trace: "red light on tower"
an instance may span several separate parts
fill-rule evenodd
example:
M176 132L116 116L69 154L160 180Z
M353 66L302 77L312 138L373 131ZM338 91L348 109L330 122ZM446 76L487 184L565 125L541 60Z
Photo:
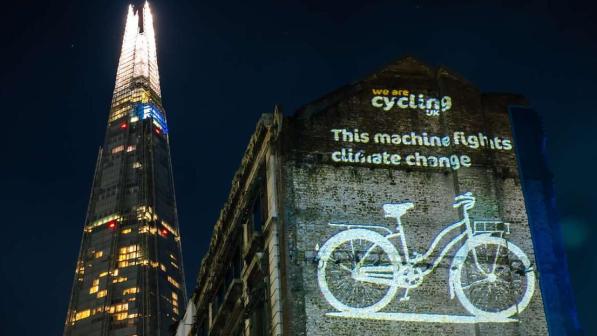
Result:
M164 228L163 227L160 231L160 234L164 237L166 237L168 234L168 230Z
M126 122L123 123L119 125L121 126L118 126L122 129L126 129L128 125L127 124Z
M110 230L114 230L116 228L117 224L116 220L113 220L108 222L107 226Z

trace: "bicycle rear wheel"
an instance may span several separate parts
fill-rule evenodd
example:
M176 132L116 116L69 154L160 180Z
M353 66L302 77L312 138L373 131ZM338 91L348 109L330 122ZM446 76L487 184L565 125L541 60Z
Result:
M394 298L398 289L398 274L399 256L394 246L383 236L373 231L365 229L350 229L336 234L323 245L319 252L318 281L322 294L328 302L339 311L364 313L380 311Z
M457 253L452 266L452 272L455 272L453 282L455 293L461 303L471 314L489 319L504 319L521 312L528 306L534 292L535 282L535 274L531 267L530 261L526 254L517 246L502 238L487 236L477 236L467 242Z

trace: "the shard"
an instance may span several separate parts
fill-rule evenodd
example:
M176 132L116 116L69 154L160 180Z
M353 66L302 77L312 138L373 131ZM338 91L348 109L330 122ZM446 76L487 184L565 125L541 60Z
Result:
M171 163L168 128L164 109L162 105L153 20L149 6L146 2L142 9L136 10L129 5L122 47L104 143L99 151L71 294L64 335L138 335L166 335L174 322L178 319L186 298L180 240Z

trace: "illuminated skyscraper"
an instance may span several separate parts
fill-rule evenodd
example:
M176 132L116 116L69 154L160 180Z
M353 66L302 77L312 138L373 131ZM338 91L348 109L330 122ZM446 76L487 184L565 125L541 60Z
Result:
M179 312L186 299L177 215L172 173L168 133L165 111L162 106L153 20L149 6L146 2L142 10L136 11L129 7L119 64L104 144L99 152L65 326L64 335L166 335L172 323L178 319Z

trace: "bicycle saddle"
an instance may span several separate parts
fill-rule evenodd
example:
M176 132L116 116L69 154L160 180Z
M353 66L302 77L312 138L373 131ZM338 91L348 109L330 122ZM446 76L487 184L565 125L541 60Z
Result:
M414 207L414 203L410 202L406 202L404 203L394 203L384 204L383 207L385 217L399 218L406 213L406 211Z

